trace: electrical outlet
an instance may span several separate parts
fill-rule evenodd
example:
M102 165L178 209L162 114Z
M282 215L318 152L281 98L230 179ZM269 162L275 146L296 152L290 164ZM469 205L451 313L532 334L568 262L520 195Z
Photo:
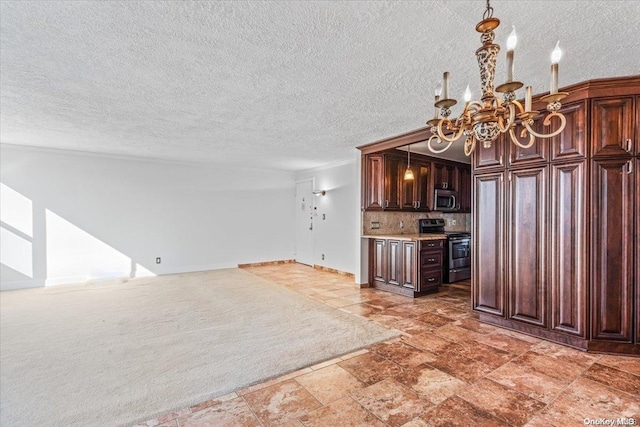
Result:
M380 223L376 221L372 221L371 224L371 229L379 229L380 227Z
M454 219L452 220L451 221L451 222L454 227L457 223L458 222Z
M161 257L157 257L156 260L156 264L160 264L161 262Z
M404 222L402 221L400 221L399 227L402 229L404 226Z
M325 255L323 253L321 256L322 261L323 260L325 259Z

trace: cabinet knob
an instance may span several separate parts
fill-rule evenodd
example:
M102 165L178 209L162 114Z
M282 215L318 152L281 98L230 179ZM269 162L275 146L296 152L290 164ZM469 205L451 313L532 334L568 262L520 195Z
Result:
M631 152L632 150L632 141L629 137L629 139L626 139L625 144L626 142L626 150L627 152Z
M435 281L435 278L431 277L433 278L430 278L426 281L431 282Z
M435 259L434 258L430 258L429 257L428 262L435 262Z
M632 159L627 162L627 174L629 174L633 173L633 159Z

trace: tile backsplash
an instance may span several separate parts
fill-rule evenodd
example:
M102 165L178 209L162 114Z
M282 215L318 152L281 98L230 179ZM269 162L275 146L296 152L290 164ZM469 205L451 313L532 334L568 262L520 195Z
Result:
M365 211L363 214L363 226L362 235L369 235L398 234L414 234L419 232L418 225L418 220L424 218L441 218L445 219L445 231L471 231L471 214L467 213L415 212ZM374 228L377 224L379 228ZM455 226L452 222L455 221Z

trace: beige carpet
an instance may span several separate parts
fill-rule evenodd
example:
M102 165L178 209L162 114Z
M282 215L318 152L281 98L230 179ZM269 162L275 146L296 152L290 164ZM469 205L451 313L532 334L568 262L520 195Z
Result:
M137 279L125 283L117 282L4 292L0 296L0 425L7 426L113 426L143 421L174 409L209 399L393 337L394 333L364 319L357 318L237 269Z

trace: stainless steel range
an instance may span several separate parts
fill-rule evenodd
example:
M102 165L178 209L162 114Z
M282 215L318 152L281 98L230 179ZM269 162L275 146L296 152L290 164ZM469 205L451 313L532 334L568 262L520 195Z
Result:
M471 234L467 232L445 232L445 219L419 219L419 232L422 234L444 234L447 238L447 243L445 246L445 258L443 276L443 283L450 283L471 278L471 255L470 248Z

